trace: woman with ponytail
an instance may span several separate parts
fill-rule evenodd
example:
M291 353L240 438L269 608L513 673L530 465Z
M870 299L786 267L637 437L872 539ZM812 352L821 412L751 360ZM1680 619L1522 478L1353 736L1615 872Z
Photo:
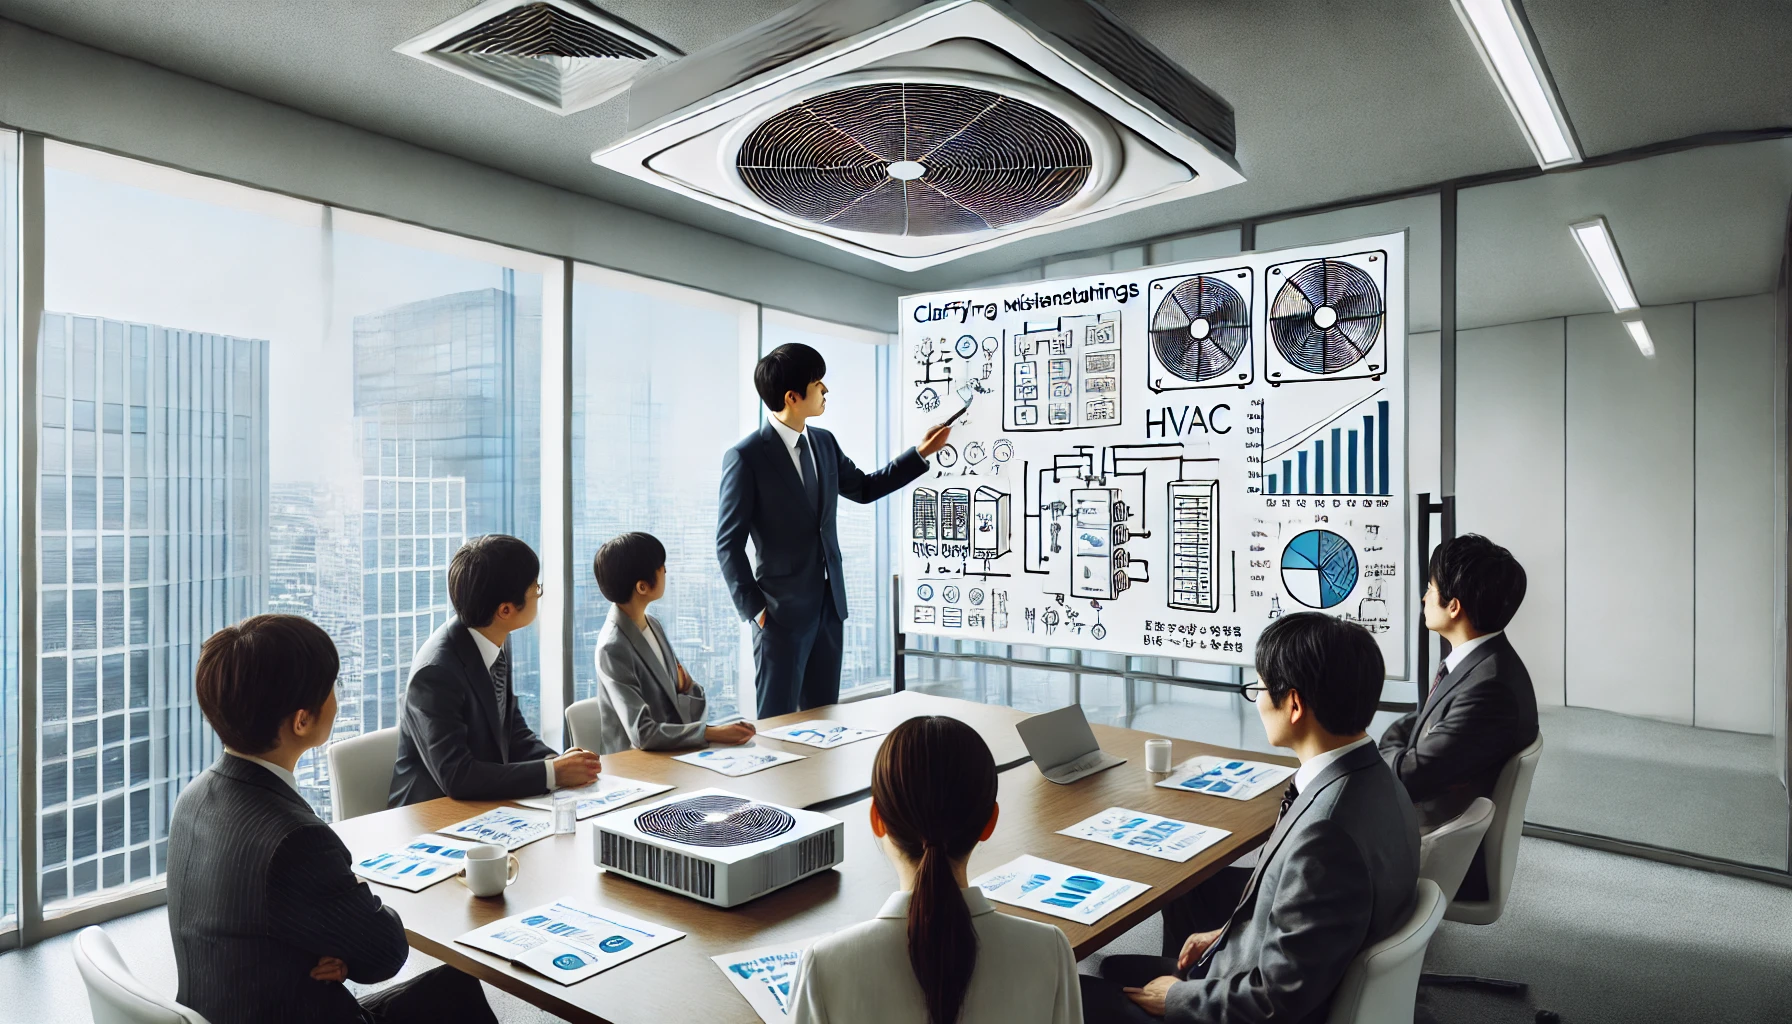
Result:
M992 834L998 819L996 770L988 747L974 730L954 718L929 716L906 720L888 734L874 762L870 823L898 877L900 889L888 899L876 919L820 939L804 954L794 984L790 1016L793 1024L1071 1024L1083 1020L1075 960L1063 932L1055 927L996 912L980 890L967 885L967 864L973 848Z

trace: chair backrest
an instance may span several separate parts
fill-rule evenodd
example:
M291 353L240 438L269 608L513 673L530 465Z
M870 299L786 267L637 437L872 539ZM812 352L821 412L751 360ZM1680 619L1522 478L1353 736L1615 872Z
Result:
M1393 934L1361 951L1350 965L1333 998L1326 1024L1389 1024L1414 1020L1416 996L1426 948L1442 918L1446 902L1437 884L1426 878L1418 879L1413 910L1408 920Z
M596 696L575 702L565 709L565 719L571 745L592 752L603 753L602 711L606 699L601 692Z
M171 999L154 993L135 977L104 930L97 926L90 926L77 934L74 945L74 957L88 994L94 1024L207 1024L202 1016Z
M1497 780L1492 799L1495 805L1495 812L1483 844L1488 873L1489 900L1484 901L1453 901L1446 912L1447 920L1475 924L1491 924L1499 919L1512 885L1529 794L1543 745L1543 739L1540 733L1536 740L1507 763Z
M393 727L346 739L333 741L328 748L333 820L339 822L387 808L398 750L399 730Z
M1495 811L1494 802L1484 797L1475 799L1461 814L1429 833L1421 836L1420 877L1429 879L1436 883L1447 899L1453 899L1465 876L1488 830Z

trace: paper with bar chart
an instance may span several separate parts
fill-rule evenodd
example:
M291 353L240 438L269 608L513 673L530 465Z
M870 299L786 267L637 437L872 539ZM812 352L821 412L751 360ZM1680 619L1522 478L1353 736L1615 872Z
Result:
M1249 666L1261 628L1283 615L1310 609L1357 622L1376 635L1390 676L1404 676L1413 628L1407 468L1407 240L1403 233L1076 278L909 296L900 301L903 436L913 436L959 412L948 446L932 458L926 475L897 499L902 552L899 613L904 630L959 639L1100 650Z

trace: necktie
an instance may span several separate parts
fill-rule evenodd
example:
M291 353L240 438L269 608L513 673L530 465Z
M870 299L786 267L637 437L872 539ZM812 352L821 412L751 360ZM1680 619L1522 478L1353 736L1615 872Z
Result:
M1440 663L1434 675L1429 692L1435 692L1437 688L1449 673L1447 662L1440 662Z
M508 669L507 652L502 650L491 666L490 672L495 691L497 719L500 723L504 722L506 715L508 680Z
M1298 789L1294 782L1290 781L1283 794L1279 808L1277 822L1284 818L1298 795Z
M815 467L807 441L806 433L799 436L796 446L799 461L801 465L802 479L805 494L811 506L819 512L820 506L820 493Z

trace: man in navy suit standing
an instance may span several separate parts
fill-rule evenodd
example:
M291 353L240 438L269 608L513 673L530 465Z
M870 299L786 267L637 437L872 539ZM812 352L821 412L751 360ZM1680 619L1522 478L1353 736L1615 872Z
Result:
M836 529L837 498L868 504L914 481L928 469L926 458L945 446L951 430L942 424L929 431L924 441L876 472L866 474L844 455L830 432L807 424L826 407L825 360L813 347L792 343L778 347L760 360L754 374L755 387L771 414L766 424L724 453L717 538L718 560L740 615L754 624L756 717L763 718L835 703L838 698L846 601L841 552ZM750 564L744 545L752 538L758 566Z

